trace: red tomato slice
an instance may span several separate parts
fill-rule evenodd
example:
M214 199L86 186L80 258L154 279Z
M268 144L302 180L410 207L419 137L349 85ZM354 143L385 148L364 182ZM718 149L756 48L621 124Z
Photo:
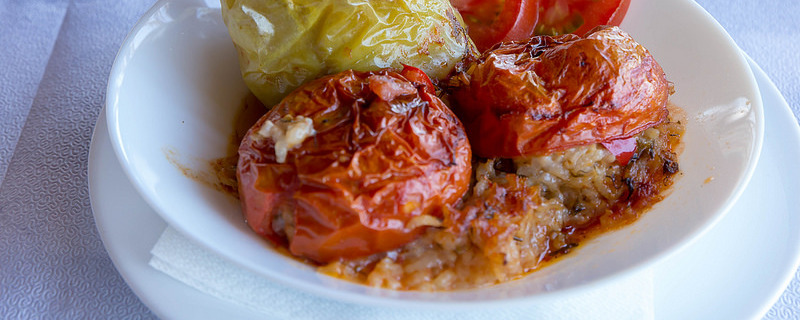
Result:
M451 0L452 5L459 10L468 28L468 33L479 50L484 51L500 41L514 41L525 40L532 36L539 16L539 0Z
M581 36L585 34L595 27L601 25L608 25L619 26L623 19L627 11L630 4L630 0L540 0L540 10L535 33L539 35L555 35L573 33Z
M399 73L410 81L416 84L420 85L431 94L435 94L435 88L430 78L420 69L407 65L403 64L403 70Z
M625 166L630 160L634 154L637 146L637 142L636 137L630 137L628 138L618 139L600 143L615 156L617 161L620 165Z

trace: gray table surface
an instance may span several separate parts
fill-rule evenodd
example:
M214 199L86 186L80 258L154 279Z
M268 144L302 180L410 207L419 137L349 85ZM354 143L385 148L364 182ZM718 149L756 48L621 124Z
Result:
M116 53L125 36L139 18L155 1L151 0L102 1L98 0L0 0L0 318L21 319L156 318L128 287L114 267L103 246L93 220L87 184L87 161L93 126L104 103L106 81ZM796 0L759 1L731 0L696 0L725 27L740 47L760 65L787 99L796 118L800 116L800 3ZM800 274L796 274L789 287L766 315L766 319L800 319Z

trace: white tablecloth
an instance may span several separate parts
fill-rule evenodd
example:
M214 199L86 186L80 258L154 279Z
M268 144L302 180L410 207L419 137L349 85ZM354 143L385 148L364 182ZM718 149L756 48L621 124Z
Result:
M89 200L87 181L87 158L93 126L103 105L107 77L115 55L126 34L155 0L100 1L96 0L1 0L0 5L0 318L63 318L76 319L99 318L156 318L131 291L115 269L104 248L95 227ZM785 96L797 118L800 114L800 22L796 15L800 12L800 2L793 0L764 1L726 0L697 0L727 29L734 39L767 73ZM800 318L800 279L796 275L790 286L764 318Z

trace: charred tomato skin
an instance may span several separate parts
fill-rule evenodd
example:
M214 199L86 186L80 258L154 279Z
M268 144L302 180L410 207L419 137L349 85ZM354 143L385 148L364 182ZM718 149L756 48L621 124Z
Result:
M542 155L576 146L628 138L650 127L666 120L670 86L661 67L647 50L618 27L598 27L583 38L572 34L557 36L536 36L527 41L501 43L485 53L452 80L451 99L454 108L464 124L476 155L488 158Z
M262 117L250 130L240 145L237 175L242 206L247 223L256 233L288 248L291 253L321 263L364 256L397 248L415 239L425 229L409 223L413 218L428 215L441 219L443 208L459 202L468 189L471 172L471 149L461 122L432 91L433 86L421 70L407 66L400 72L385 70L370 72L346 71L316 80L296 90ZM266 121L277 122L288 115L294 117L303 116L312 120L315 134L289 150L283 163L277 162L274 139L261 137L256 134Z

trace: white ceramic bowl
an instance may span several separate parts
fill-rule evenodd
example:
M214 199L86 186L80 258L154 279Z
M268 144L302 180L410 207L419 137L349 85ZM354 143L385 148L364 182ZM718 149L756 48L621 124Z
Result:
M240 78L236 54L221 18L217 1L197 1L161 0L143 17L127 38L112 69L107 95L107 119L113 147L127 175L146 201L173 227L203 246L249 270L286 285L340 300L381 305L454 307L474 306L524 300L555 298L613 280L649 265L683 248L707 230L728 211L742 192L753 172L760 152L764 129L761 99L753 76L738 48L716 21L696 4L688 0L634 0L622 27L653 53L677 88L671 100L685 110L688 118L684 152L680 157L682 175L674 186L672 194L632 225L583 243L579 249L550 266L520 280L479 290L431 293L395 291L369 288L318 274L313 268L273 252L268 243L249 230L242 218L238 202L186 173L210 174L207 162L225 155L236 113L247 90Z

